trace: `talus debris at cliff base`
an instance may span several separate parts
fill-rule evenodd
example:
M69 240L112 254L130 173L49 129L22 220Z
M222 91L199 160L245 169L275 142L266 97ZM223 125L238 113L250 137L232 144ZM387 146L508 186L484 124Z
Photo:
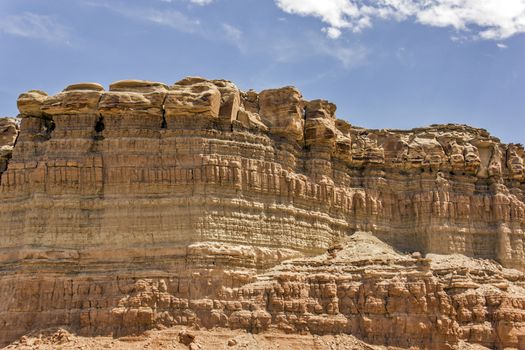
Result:
M2 119L0 166L0 301L0 342L8 343L36 329L62 325L81 335L127 335L156 327L178 325L245 329L253 333L276 329L292 333L351 334L371 344L442 349L466 342L489 347L518 347L524 333L523 309L524 229L525 224L523 146L503 143L484 130L462 125L437 125L405 131L362 129L335 118L336 105L324 100L305 101L295 87L242 92L232 82L189 77L172 85L136 80L113 82L107 92L98 83L78 83L53 96L33 89L18 98L19 119Z

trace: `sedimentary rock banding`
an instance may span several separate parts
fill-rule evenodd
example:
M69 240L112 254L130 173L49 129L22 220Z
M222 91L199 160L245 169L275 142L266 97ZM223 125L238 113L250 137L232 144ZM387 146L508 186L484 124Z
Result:
M517 343L516 329L522 326L523 299L505 294L505 282L521 286L522 277L495 273L492 268L482 272L495 275L503 293L476 292L477 297L454 297L455 293L476 289L485 283L456 271L450 287L446 287L446 272L430 272L430 261L398 255L390 268L373 259L360 261L343 258L338 264L347 265L348 272L328 266L337 260L318 261L309 257L322 253L356 231L367 231L401 251L446 254L460 253L473 258L494 259L505 267L525 270L524 147L504 144L484 130L462 125L437 125L409 130L373 130L356 127L336 117L336 105L324 100L306 101L294 87L242 92L230 81L188 77L172 85L131 79L112 83L107 91L97 83L74 84L52 97L39 90L21 94L18 100L20 128L14 119L1 119L0 190L0 297L9 301L0 305L0 341L10 340L32 329L34 324L69 324L84 334L123 334L165 324L194 324L263 330L272 325L296 332L356 332L370 342L407 346L407 333L424 348L432 338L440 347L470 338L488 346ZM277 276L267 270L290 258L302 258L293 263L282 265Z

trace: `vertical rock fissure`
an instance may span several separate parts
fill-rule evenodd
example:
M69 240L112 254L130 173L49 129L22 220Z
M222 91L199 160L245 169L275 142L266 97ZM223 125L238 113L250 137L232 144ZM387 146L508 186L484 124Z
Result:
M45 131L48 137L51 138L51 135L54 130L55 130L56 126L56 125L53 119L48 119L50 120L46 120L45 127Z
M104 138L102 134L105 128L104 119L103 115L102 115L99 110L98 117L98 118L94 128L96 133L94 137L95 142L96 141L103 140ZM98 99L97 106L99 106L102 99L102 94L101 94Z
M100 115L97 121L95 127L95 131L98 133L102 133L105 128L104 121L103 121L104 119L102 115Z
M165 104L166 101L168 97L168 96L167 92L166 95L164 97L163 101L161 105L162 112L162 116L161 129L167 129L166 113Z
M306 140L306 124L307 106L304 106L302 110L303 126L303 148L305 148L307 147Z

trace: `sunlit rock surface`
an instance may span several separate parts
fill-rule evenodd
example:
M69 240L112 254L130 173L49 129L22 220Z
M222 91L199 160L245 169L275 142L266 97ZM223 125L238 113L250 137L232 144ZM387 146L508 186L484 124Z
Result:
M177 325L242 329L257 333L275 329L293 333L350 334L371 344L443 349L467 342L489 347L517 347L525 331L525 293L523 289L525 258L524 151L522 145L504 144L486 131L462 125L438 125L410 130L374 130L359 128L335 117L336 105L324 100L306 101L295 87L244 92L228 81L190 77L173 84L133 80L114 82L107 91L97 83L74 84L52 97L41 91L29 91L18 98L19 119L0 119L0 326L0 343L6 343L38 328L65 325L82 335L127 335L156 327Z

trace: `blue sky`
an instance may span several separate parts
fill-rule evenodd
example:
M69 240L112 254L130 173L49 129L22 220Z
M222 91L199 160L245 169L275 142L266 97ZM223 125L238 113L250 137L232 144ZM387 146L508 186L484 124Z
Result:
M355 125L373 128L410 128L436 123L465 123L485 128L506 142L525 142L525 0L127 0L0 0L0 115L17 115L16 98L22 91L40 89L52 94L75 82L96 81L107 87L111 81L133 78L162 81L171 84L185 76L194 75L232 80L242 89L262 89L287 85L296 85L307 99L323 98L338 104L337 116Z

